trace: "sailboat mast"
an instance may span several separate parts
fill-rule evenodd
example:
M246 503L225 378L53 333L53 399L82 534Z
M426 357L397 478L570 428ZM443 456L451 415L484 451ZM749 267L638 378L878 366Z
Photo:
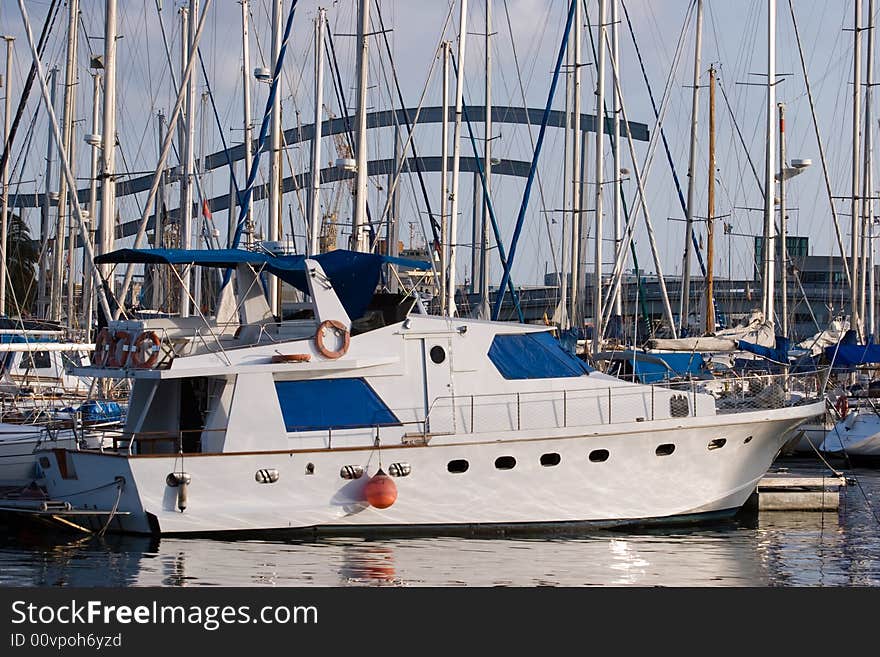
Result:
M602 247L603 229L603 193L604 121L604 100L606 36L606 0L599 0L598 17L599 24L597 70L595 152L595 232L594 236L595 252L593 294L593 329L592 350L594 354L599 352L602 336L602 263L603 251ZM578 17L581 3L577 3ZM580 26L580 19L575 24Z
M269 205L268 220L268 240L275 243L282 237L280 228L282 219L281 202L281 147L282 141L281 104L283 75L279 74L280 79L271 81L277 86L271 110L270 125ZM271 59L273 72L279 57L282 38L283 0L273 0L272 5L272 40ZM267 288L269 304L272 315L276 317L280 316L279 299L279 283L278 278L270 275Z
M861 65L861 0L854 0L853 57L852 162L851 211L851 243L850 247L851 263L851 326L857 331L859 336L863 337L862 320L860 313L860 283L861 275L860 268L859 245L860 224L859 191L860 174L859 170L860 152L860 139Z
M370 5L369 0L358 0L358 52L357 61L358 83L357 135L356 157L357 161L355 195L355 210L352 227L351 244L352 250L364 252L369 250L367 219L368 173L367 142L367 104L369 27Z
M243 95L244 164L245 178L249 175L253 158L253 131L251 105L251 72L249 30L249 0L241 0L242 18L242 73ZM248 225L243 228L247 247L252 246L253 235L251 215L249 212L246 219ZM235 230L237 213L232 211L230 222L231 230L228 241L231 246Z
M308 205L309 225L309 234L308 253L312 255L320 253L319 238L321 225L320 212L320 193L321 147L323 111L324 33L326 18L326 10L319 7L315 22L314 42L315 54L315 94L314 117L314 131L311 148L311 186Z
M485 120L484 169L485 187L483 194L481 213L479 256L479 301L478 316L482 319L488 319L491 313L489 305L489 274L490 270L489 255L489 209L492 163L492 74L491 40L492 32L492 0L485 0Z
M88 224L89 230L83 236L83 240L88 241L91 248L95 248L97 229L98 192L97 187L100 152L100 143L97 138L100 128L101 75L95 70L92 75L93 82L92 97L92 114L91 133L89 142L91 147L90 158L90 165L89 218ZM83 272L82 313L86 342L90 342L93 319L93 311L96 291L93 286L93 277L89 274L88 249L84 243L83 254Z
M775 173L775 141L774 136L776 120L775 113L775 96L776 70L775 63L776 9L776 0L768 0L768 57L766 142L764 192L763 261L763 300L765 321L772 325L774 321L775 267L775 209L774 205Z
M862 250L862 270L867 273L862 278L862 305L861 316L867 319L867 335L875 336L875 321L873 274L873 188L872 168L873 164L872 113L874 44L874 16L875 0L868 0L867 51L864 132L863 198L863 215L861 240ZM865 307L866 300L868 305L867 311ZM864 292L868 286L868 293Z
M440 279L439 283L441 315L446 315L447 307L447 289L446 280L448 273L449 234L447 206L448 200L448 127L449 67L451 43L445 40L442 45L443 69L441 110L441 160L440 185L441 189L440 216L441 229L440 260Z
M448 274L447 281L447 315L451 317L455 316L457 311L455 301L456 277L456 257L457 223L459 200L460 159L461 143L461 135L463 111L463 93L465 70L466 25L467 13L467 0L461 0L460 7L459 38L458 42L455 111L455 121L453 133L453 147L452 180L450 197L449 236L450 241Z
M6 255L8 238L9 164L8 158L4 161L0 178L2 197L0 204L0 261L0 310L0 314L6 314L7 268L7 259ZM3 84L4 88L4 123L3 140L5 148L9 148L11 100L11 89L12 57L15 37L4 35L3 39L6 43L6 71Z
M612 190L613 197L614 249L616 255L621 243L623 232L623 219L621 193L621 174L622 166L620 142L620 101L617 90L617 65L619 61L619 0L612 0L611 17L611 37L612 57L614 64L612 72L613 79L612 92L612 107L613 114L612 143L614 170ZM613 315L623 318L622 288L618 286L612 301L613 307Z
M573 186L568 183L573 177L571 165L572 161L572 144L577 137L572 130L573 115L572 108L572 95L574 68L574 49L570 41L566 49L566 62L565 85L566 98L565 103L565 128L563 172L563 232L567 221L571 223L571 237L569 271L569 281L562 280L562 284L570 287L568 318L571 326L578 327L583 327L581 308L583 304L580 293L581 235L580 236L581 220L574 214L571 199L571 194Z
M77 68L77 23L79 11L79 0L69 0L68 7L67 50L65 73L65 84L63 102L62 129L62 148L73 168L75 163L72 157L72 142L73 120L75 109ZM68 189L63 175L59 181L59 195L55 235L55 246L53 254L53 270L49 317L56 321L60 320L61 314L62 285L64 272L67 199ZM68 316L72 315L72 309L68 304ZM77 190L71 190L74 194Z
M702 35L703 11L703 0L697 0L697 13L695 33L695 45L692 90L692 108L690 132L690 152L688 170L688 193L685 235L685 244L682 275L680 307L680 325L682 333L686 332L688 325L690 293L690 266L692 257L693 243L692 239L695 207L696 177L697 128L698 122Z
M709 153L708 186L707 237L706 289L705 330L707 334L714 333L715 327L714 296L714 225L715 203L715 97L716 71L713 65L709 70Z
M103 108L101 183L101 217L99 231L99 255L114 250L116 204L115 175L116 110L116 52L117 30L117 0L105 0L104 64L104 85ZM100 265L101 276L112 294L114 290L111 265Z
M785 172L786 164L785 141L785 106L782 102L778 104L779 154L779 197L780 231L779 238L781 243L780 252L781 256L780 269L781 305L781 332L784 338L789 336L788 305L788 291L787 268L788 261L787 246L787 211L785 201Z
M581 85L580 66L582 58L581 44L582 40L582 3L577 1L573 21L570 46L571 54L571 118L570 122L571 136L571 175L570 182L571 216L572 226L575 227L579 242L583 242L584 237L583 192L582 180L585 161L583 149L584 143L584 135L581 130L580 118L581 114ZM586 292L583 288L584 270L581 260L585 250L582 244L577 247L578 262L572 276L572 288L577 290L575 294L570 319L572 325L578 329L583 327L584 306L586 299Z
M187 83L186 92L185 132L183 152L184 158L181 182L180 221L180 229L181 249L193 249L193 225L192 209L193 205L193 186L195 170L196 88L196 80L194 74ZM199 0L190 0L187 29L184 38L186 42L186 59L180 63L184 72L189 60L197 57L197 52L193 47L195 30L199 13ZM185 267L181 273L180 317L188 317L192 311L190 296L192 285L192 267Z
M54 157L55 141L54 134L49 130L47 145L43 203L41 210L40 251L39 255L37 289L37 314L41 317L46 317L48 313L48 300L49 295L48 284L48 259L45 246L48 244L51 207L53 161ZM58 69L53 67L49 72L50 101L54 109L56 103L57 77Z

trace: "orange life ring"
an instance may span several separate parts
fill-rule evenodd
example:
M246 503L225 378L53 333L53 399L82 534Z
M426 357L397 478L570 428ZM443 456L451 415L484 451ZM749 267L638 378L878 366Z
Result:
M109 350L112 344L112 340L111 335L108 329L104 326L100 331L96 339L95 348L92 359L92 364L98 366L104 366L108 357Z
M848 402L846 395L842 395L837 398L835 404L835 408L840 418L845 418L848 414L849 407Z
M106 364L108 367L123 368L128 359L128 351L131 341L131 337L129 333L125 331L116 331L109 351L109 355Z
M285 363L292 362L296 363L301 362L310 362L311 354L276 354L271 357L271 363Z
M130 350L129 362L132 367L139 368L150 368L154 367L159 357L161 341L155 332L151 331L144 331L138 336ZM146 343L151 343L145 350L142 346Z
M344 355L348 350L350 343L350 334L344 324L336 320L325 320L319 326L315 334L315 341L316 347L319 353L326 358L331 359L337 359ZM342 344L338 350L332 351L326 348L324 344L324 329L331 328L338 333L342 333Z

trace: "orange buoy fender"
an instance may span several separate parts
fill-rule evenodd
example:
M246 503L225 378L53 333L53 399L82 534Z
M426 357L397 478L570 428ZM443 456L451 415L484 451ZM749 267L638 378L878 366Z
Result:
M397 498L397 487L393 479L389 476L380 468L370 479L367 483L364 490L367 501L372 506L379 509L384 509L393 505Z

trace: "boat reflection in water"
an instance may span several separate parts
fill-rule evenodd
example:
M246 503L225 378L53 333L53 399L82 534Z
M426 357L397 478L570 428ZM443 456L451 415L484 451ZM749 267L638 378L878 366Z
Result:
M681 586L880 585L880 565L877 527L870 528L852 507L839 513L761 513L747 521L733 521L707 528L678 531L652 529L639 532L602 531L572 537L510 538L469 538L435 537L377 540L334 538L311 542L244 540L239 541L110 537L50 544L44 534L7 533L0 554L0 585L77 586L497 586ZM848 520L859 522L848 528Z

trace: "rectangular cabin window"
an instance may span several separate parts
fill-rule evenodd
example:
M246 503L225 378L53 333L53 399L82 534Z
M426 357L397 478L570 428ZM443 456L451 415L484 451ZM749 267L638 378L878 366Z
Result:
M276 381L275 386L286 429L289 432L399 425L399 420L363 378L296 381Z
M587 364L563 349L558 341L548 332L496 335L489 349L488 356L502 376L509 380L558 378L582 376L594 370Z
M52 367L50 355L48 351L37 351L33 352L26 352L22 360L22 367L29 370L36 369L48 369Z

